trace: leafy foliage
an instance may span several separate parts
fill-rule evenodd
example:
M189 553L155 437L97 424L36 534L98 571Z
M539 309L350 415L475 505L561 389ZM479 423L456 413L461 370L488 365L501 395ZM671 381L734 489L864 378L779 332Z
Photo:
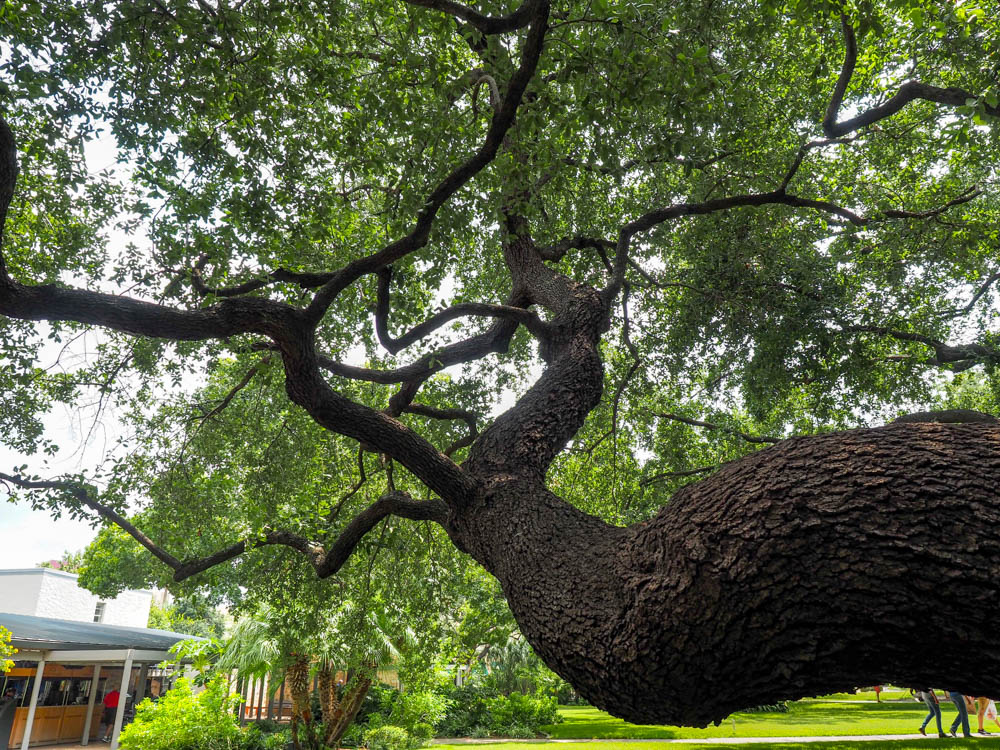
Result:
M200 637L221 639L225 629L224 618L217 608L203 595L194 594L174 600L174 601L162 609L154 604L151 608L147 627L161 629Z
M125 750L242 750L244 738L234 713L238 699L228 694L225 681L221 676L207 682L202 692L194 694L188 679L180 678L174 688L166 693L156 702L146 699L136 707L135 719L123 729L120 738L120 746Z
M8 672L13 666L13 661L7 658L17 653L18 650L10 645L11 637L11 633L7 629L0 626L0 672Z

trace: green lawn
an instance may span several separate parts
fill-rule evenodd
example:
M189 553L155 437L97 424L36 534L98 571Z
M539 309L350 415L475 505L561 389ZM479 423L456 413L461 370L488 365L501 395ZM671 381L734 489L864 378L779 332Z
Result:
M682 727L632 725L589 706L560 706L560 714L566 719L562 724L546 726L543 730L553 738L634 739L700 739L704 738L826 736L894 734L915 734L926 711L922 703L912 701L873 703L841 702L824 698L790 703L789 712L784 714L735 714L720 725L702 729ZM945 729L955 715L955 710L950 703L942 703Z
M479 748L486 750L539 750L539 746L558 747L568 750L609 750L614 747L626 750L668 750L673 747L679 750L723 750L727 748L745 750L925 750L939 750L946 747L955 750L970 746L965 741L930 739L914 740L859 741L843 742L740 744L700 744L666 745L662 743L635 741L615 746L608 742L585 742L568 744L516 741L503 741L463 746L472 750ZM426 750L455 750L456 745L434 744ZM983 738L986 742L978 744L985 748L990 738Z

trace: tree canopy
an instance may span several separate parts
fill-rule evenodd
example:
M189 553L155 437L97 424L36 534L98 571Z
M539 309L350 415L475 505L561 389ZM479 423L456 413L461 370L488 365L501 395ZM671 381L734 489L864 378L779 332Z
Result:
M357 550L407 519L436 526L498 579L522 631L542 658L592 702L633 720L705 723L747 705L883 680L941 682L977 694L1000 693L1000 655L990 638L998 610L1000 428L992 424L905 423L861 431L933 396L943 376L970 370L982 392L998 392L1000 9L994 0L759 0L457 2L453 0L157 0L116 3L27 0L4 5L0 27L9 44L0 62L0 327L3 441L23 454L55 450L41 419L58 402L118 408L130 430L109 465L71 478L0 474L40 505L113 524L145 547L177 582L209 580L222 565L259 565L273 547L299 554L298 575L337 576ZM895 566L889 579L864 572L865 557ZM95 164L97 142L114 146L116 164ZM400 575L434 575L401 556ZM935 591L906 577L952 583Z

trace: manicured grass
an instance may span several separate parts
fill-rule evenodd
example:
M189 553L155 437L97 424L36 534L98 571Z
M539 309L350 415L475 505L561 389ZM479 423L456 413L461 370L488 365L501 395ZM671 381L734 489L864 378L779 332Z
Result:
M850 693L837 693L819 697L815 700L822 700L826 701L831 700L852 701L865 700L876 701L876 694L870 690L866 692ZM893 688L881 691L881 701L886 701L911 700L912 698L908 690Z
M750 737L807 737L826 736L915 734L926 710L922 703L911 701L892 703L856 703L814 699L790 704L788 713L735 714L720 725L703 728L631 725L589 706L560 706L563 723L544 727L544 731L553 738L622 739L688 739ZM954 707L942 702L943 719L946 730L955 715Z
M718 750L727 748L747 750L938 750L945 748L953 750L970 747L973 741L928 739L915 740L856 741L844 742L786 743L749 744L725 743L672 745L663 743L635 741L617 746L609 742L586 742L567 744L548 742L501 741L463 746L471 749L480 748L486 750L537 750L541 746L546 746L553 750L557 747L567 750L608 750L622 748L626 750L702 750ZM455 750L455 744L434 744L427 750ZM983 742L974 741L983 748L996 746L985 744L990 742L990 738L983 738Z

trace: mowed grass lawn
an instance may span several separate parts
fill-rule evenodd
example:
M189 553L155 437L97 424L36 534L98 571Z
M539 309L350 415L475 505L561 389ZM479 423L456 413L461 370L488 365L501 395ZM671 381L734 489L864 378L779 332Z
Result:
M896 740L874 741L764 743L756 744L718 743L704 744L700 743L673 745L656 742L631 741L615 746L614 741L592 742L575 742L571 744L560 744L550 741L536 741L498 740L494 742L462 746L469 748L481 748L485 750L538 750L543 746L563 748L567 750L610 750L621 747L625 750L667 750L672 747L681 750L722 750L726 748L746 750L940 750L944 748L955 750L972 746L995 747L996 741L988 745L990 738L981 738L985 741L980 745L980 740L924 739L918 740ZM455 750L456 744L434 744L424 750Z
M635 739L687 739L753 737L798 737L897 734L915 734L926 712L924 705L913 700L896 702L856 702L864 696L849 696L850 700L838 701L831 696L827 698L806 700L790 703L788 713L734 714L719 725L700 728L632 725L594 708L585 706L569 706L559 707L565 722L543 728L552 738ZM957 711L950 703L942 702L943 721L946 731ZM976 729L974 716L971 729Z
M790 703L789 713L735 714L720 725L702 729L682 727L632 725L589 706L561 706L559 710L565 722L543 728L554 739L592 739L604 742L576 742L562 746L569 750L605 750L620 747L626 750L665 750L665 744L641 740L672 739L736 739L746 737L812 737L866 735L914 735L926 712L924 705L911 699L903 701L904 692L882 693L883 703L876 703L874 693L840 694ZM995 732L989 737L976 736L973 740L937 739L935 724L930 724L928 738L872 741L786 742L744 744L738 743L685 744L677 746L678 750L719 750L726 748L786 750L934 750L938 748L999 747L1000 730L995 723L987 722L987 729ZM499 740L468 746L488 750L536 750L546 741ZM941 702L944 726L946 730L957 713L954 706L945 700ZM444 742L430 746L430 750L455 750L454 745ZM629 739L629 743L613 744L615 739ZM971 716L972 731L976 730L976 717Z

